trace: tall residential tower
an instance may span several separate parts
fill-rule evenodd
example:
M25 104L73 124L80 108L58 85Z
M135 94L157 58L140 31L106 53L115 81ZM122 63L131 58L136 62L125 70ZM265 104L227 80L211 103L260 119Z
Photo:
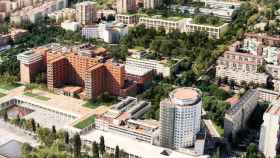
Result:
M200 90L194 88L188 87L181 87L183 88L178 88L173 91L169 94L169 98L164 99L160 103L160 145L165 147L179 149L177 148L182 148L186 147L193 146L196 138L196 134L200 131L201 113L201 109L202 103L201 94Z
M89 1L86 1L76 4L76 18L79 23L83 25L92 25L96 19L96 3L94 2Z
M274 157L280 153L280 141L279 137L280 127L279 123L280 121L280 106L278 105L274 105L272 104L266 111L263 116L263 123L262 123L260 136L259 143L259 149L265 156L270 158ZM279 103L275 103L273 104L277 104Z

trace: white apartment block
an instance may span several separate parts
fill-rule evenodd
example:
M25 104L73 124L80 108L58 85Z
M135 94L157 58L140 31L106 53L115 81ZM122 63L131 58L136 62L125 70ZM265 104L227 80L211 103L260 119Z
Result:
M52 13L48 14L48 16L50 19L54 19L57 23L60 23L66 20L69 20L74 21L75 19L76 10L71 8L64 8L66 9L59 10Z
M144 0L144 8L147 9L153 9L160 6L161 4L162 6L162 0Z
M239 102L231 107L230 109L226 111L224 119L224 134L225 138L227 138L231 137L234 139L237 131L238 132L241 129L245 127L246 127L246 123L251 114L255 108L257 104L258 100L258 90L252 89L250 89L241 97Z
M195 145L194 144L196 139L196 135L200 130L202 103L201 94L200 90L194 88L188 87L182 87L176 89L169 94L169 98L164 99L160 103L160 145L164 147L179 149Z
M128 32L128 27L125 25L121 23L101 23L97 25L87 26L86 26L82 28L82 35L86 38L88 39L93 38L98 38L108 43L118 43L121 37L125 36Z
M151 28L157 28L155 29L163 28L168 32L175 30L180 30L183 26L184 21L185 23L185 19L177 19L175 18L171 20L172 19L162 19L161 16L155 16L151 17L140 17L139 22L139 24L142 24L146 26L144 27Z
M33 6L29 6L15 12L11 14L11 23L16 24L20 24L22 23L20 22L27 21L34 23L41 17L45 17L49 14L50 14L58 10L60 10L67 7L68 0L52 0L54 1L49 1L44 3L41 5L35 7Z
M268 75L264 73L258 73L258 66L263 64L264 60L262 56L258 56L246 53L242 53L229 51L226 51L223 56L218 58L216 68L216 77L220 77L222 78L227 77L236 81L239 85L242 81L246 81L248 83L252 81L252 82L260 84L265 84L267 81Z
M117 14L116 19L117 21L128 25L134 25L138 23L139 21L139 16L136 14Z
M76 31L79 29L80 25L78 22L68 21L68 20L61 23L61 27L66 30L75 32Z
M158 29L159 28L163 28L168 32L172 31L173 30L178 30L181 32L187 32L204 31L208 33L210 37L211 37L219 39L227 28L228 23L224 23L223 25L219 26L214 26L197 24L193 23L191 18L176 18L176 17L164 19L159 16L154 16L152 17L140 17L139 22L139 24L143 24L144 25L148 28L154 28Z
M190 22L186 22L183 28L183 31L181 32L188 32L203 31L208 33L210 37L214 38L219 39L226 30L228 25L228 23L225 23L220 26L213 26L209 25L195 24Z
M169 77L170 75L170 66L164 63L161 63L161 61L145 59L141 58L142 59L130 58L129 57L126 59L126 63L125 66L128 67L133 67L147 69L155 70L157 73L158 74L162 74L164 78L165 77Z
M280 78L280 65L266 64L265 67L267 72L272 75L273 78L279 80Z
M96 19L96 2L89 1L86 1L76 4L76 19L80 24L85 25L92 25Z
M220 66L216 66L216 77L218 77L222 78L227 77L230 81L230 79L234 80L237 84L240 84L245 81L248 85L249 82L253 82L259 84L265 84L267 83L268 75L264 73L248 72L230 69L226 69Z
M275 102L270 105L270 106L266 111L263 116L263 120L264 122L262 123L260 136L259 143L259 150L268 158L274 158L278 153L279 155L279 147L280 143L279 139L280 125L279 127L280 117L280 109L279 102Z
M265 60L269 63L273 64L274 65L278 65L280 56L280 49L278 47L274 47L269 46L265 47L264 47L262 51L262 55L263 55Z

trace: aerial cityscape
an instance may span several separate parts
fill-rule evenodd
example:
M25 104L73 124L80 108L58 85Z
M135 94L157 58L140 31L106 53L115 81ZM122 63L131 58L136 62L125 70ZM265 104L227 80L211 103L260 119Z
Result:
M280 158L280 1L275 0L94 0L0 0L0 158L231 158Z

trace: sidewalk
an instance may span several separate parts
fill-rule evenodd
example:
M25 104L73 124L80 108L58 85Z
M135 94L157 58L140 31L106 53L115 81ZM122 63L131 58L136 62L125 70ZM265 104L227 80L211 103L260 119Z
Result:
M7 123L2 120L0 120L0 145L11 140L16 140L23 143L28 143L32 146L38 146L39 144L34 138L34 137L24 130L20 128L14 126Z

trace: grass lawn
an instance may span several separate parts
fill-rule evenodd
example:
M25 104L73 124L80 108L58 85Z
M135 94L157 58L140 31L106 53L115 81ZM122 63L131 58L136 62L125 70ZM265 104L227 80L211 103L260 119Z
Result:
M145 48L140 46L135 46L137 47L132 48L138 51L142 51L146 49Z
M99 106L106 104L105 103L98 100L93 100L95 101L91 100L89 100L84 104L82 105L89 108L93 108L93 109L98 107Z
M5 94L1 93L0 94L0 98L5 96Z
M85 107L94 109L98 107L103 105L105 106L109 106L118 102L117 98L114 97L110 97L110 99L106 99L106 100L100 98L93 100L89 100L84 104L82 105Z
M221 127L217 125L212 121L212 122L219 134L223 137L224 133L224 129Z
M24 95L38 99L44 101L48 101L50 98L43 96L38 95L30 92L25 92Z
M73 126L76 128L81 129L82 129L89 126L90 125L95 123L95 116L93 115L91 116L90 116L84 120L79 122Z
M0 89L9 90L13 89L20 86L20 84L14 83L15 84L10 84L0 83Z

